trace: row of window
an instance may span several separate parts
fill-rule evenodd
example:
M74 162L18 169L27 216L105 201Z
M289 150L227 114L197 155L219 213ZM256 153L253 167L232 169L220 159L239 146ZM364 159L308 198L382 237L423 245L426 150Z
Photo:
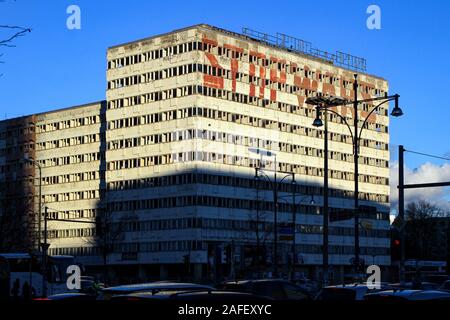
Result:
M31 136L34 134L35 130L33 123L33 119L32 116L27 116L19 120L15 119L2 121L2 125L0 133L0 140L12 141L18 138L26 136ZM14 122L17 123L18 124L14 124Z
M56 184L69 183L85 181L89 181L96 180L100 179L100 171L89 171L91 172L87 172L68 174L53 176L43 177L42 180L42 185L52 185Z
M66 129L71 128L75 128L89 125L101 123L101 119L99 115L94 115L92 116L82 117L60 121L44 124L37 125L36 128L37 133L49 132L53 131Z
M297 63L263 57L259 54L243 49L238 50L224 45L213 45L209 43L195 41L157 49L141 53L115 59L108 61L108 69L113 69L163 58L170 58L176 55L198 50L214 54L215 55L231 59L236 59L240 61L292 74L312 79L329 83L336 86L340 85L340 78L336 76L331 76L305 68L300 67ZM363 84L359 84L360 91L372 95L383 95L384 91L374 87ZM342 78L342 86L347 89L352 89L352 82Z
M211 229L214 230L229 230L241 232L254 233L256 229L256 222L248 220L214 219L212 218L192 218L167 219L146 221L120 222L120 225L115 228L121 232L145 232L166 230L195 229L195 228L205 230ZM49 238L70 238L91 237L95 236L96 228L61 229L48 231ZM322 225L310 225L296 224L296 231L302 234L321 234L323 229ZM365 229L361 228L362 236L374 238L390 238L389 230L377 229ZM340 236L354 236L354 228L350 227L329 227L329 235ZM273 222L260 222L259 229L269 232L273 232Z
M253 178L248 178L232 176L219 175L195 173L184 173L184 174L165 176L126 180L113 181L107 183L107 187L108 191L150 188L179 185L196 184L204 184L226 186L241 188L246 188L262 190L272 190L273 186L266 180L256 180ZM294 193L298 196L307 195L319 195L323 194L323 188L318 186L313 186L298 184L293 184L287 181L278 185L279 192ZM376 201L372 199L381 199L383 203L389 203L389 196L373 193L368 193L359 191L359 200ZM353 199L354 193L350 190L337 189L333 188L329 188L329 197Z
M185 241L165 241L151 242L129 243L115 243L111 245L113 253L140 252L150 252L173 251L184 251L207 250L207 242L197 241L183 240ZM75 256L92 255L97 256L103 254L104 249L102 247L92 246L87 247L69 247L49 248L49 255L71 255Z
M88 162L99 161L104 158L104 152L94 152L90 153L82 154L70 155L72 156L57 157L40 160L38 161L41 166L44 167L60 166L74 164L84 163Z
M234 113L211 108L194 106L180 109L154 113L109 121L107 126L109 130L132 127L191 117L203 117L209 119L231 122L256 127L269 129L323 139L323 130L292 124L267 119L259 118L255 116ZM367 139L360 139L360 145L362 146L379 150L388 150L388 144L379 141ZM329 140L338 142L352 144L352 139L350 134L345 134L329 132ZM206 91L210 91L210 88L206 88Z
M196 139L201 139L251 147L262 148L270 150L286 152L292 154L298 154L323 158L323 150L311 147L269 140L265 140L248 136L236 135L230 133L196 129L186 129L177 131L130 138L126 138L118 140L113 140L108 142L108 150L117 150L155 144ZM369 157L359 156L359 163L379 167L388 168L388 161ZM333 151L329 151L329 159L344 161L352 163L354 159L352 154Z
M208 250L208 242L198 241L181 240L181 241L136 242L128 243L117 243L112 245L112 252L115 253L164 252L172 251L173 252L184 252L200 250L204 251ZM56 255L89 256L97 256L101 255L103 251L103 247L58 247L49 249L49 255ZM360 255L381 256L386 256L390 255L390 249L385 247L366 247L362 246L360 249ZM296 251L305 254L322 254L322 246L313 244L300 244L296 246ZM345 246L341 245L329 245L328 250L329 254L338 254L353 255L354 251L354 246L349 245ZM280 248L284 248L286 252L291 245L279 244ZM270 248L270 244L266 244L265 247ZM240 245L236 241L235 245Z
M38 151L51 149L56 148L60 148L85 144L95 143L96 142L100 142L101 134L88 134L90 135L77 136L68 138L53 140L37 143L37 149Z
M188 64L145 73L138 75L134 75L116 79L108 82L108 89L112 89L152 82L155 81L172 77L198 72L231 80L234 79L239 82L260 86L281 91L299 96L312 96L317 93L313 90L305 89L298 86L279 82L264 78L265 79L255 76L251 76L243 73L237 72L233 76L231 71L225 69L203 64ZM367 112L372 110L374 104L362 103L362 109ZM389 114L387 108L380 108L374 113L379 114L383 113L386 117ZM387 132L387 128L379 124L378 130L385 132ZM284 104L280 102L279 104Z
M65 193L48 194L43 196L43 201L46 203L60 202L69 201L80 200L99 199L100 197L100 190L84 190L86 191L64 192Z
M125 159L107 162L107 170L111 171L145 167L178 163L199 161L229 165L254 168L262 167L261 159L248 158L248 157L211 152L189 151L166 154ZM277 171L290 172L302 175L322 177L324 172L323 168L282 162L277 162ZM359 174L358 178L360 182L381 185L389 185L389 178L371 175ZM334 170L329 170L330 179L334 179L352 181L354 180L354 172ZM268 167L274 167L273 161L266 160L265 163Z
M245 104L248 104L259 107L269 108L285 112L295 113L312 117L315 115L312 109L304 108L306 107L287 104L244 94L232 92L227 90L200 86L186 86L184 87L174 88L140 95L112 100L108 101L108 109L113 109L126 107L153 102L195 94L200 94ZM367 130L374 130L378 132L388 132L388 127L378 123L372 123L368 121L365 125ZM341 118L332 113L327 113L331 122L342 123ZM306 97L314 96L313 90L307 90ZM364 123L364 119L359 119L360 126ZM387 115L387 108L383 111ZM351 119L346 117L347 120Z
M35 146L34 140L31 142L14 142L12 145L7 142L6 141L5 146L4 148L0 148L0 156L7 156L12 154L16 154L33 153L34 151L34 144Z
M107 212L133 211L157 209L192 206L200 206L249 210L273 211L274 201L268 201L244 199L206 196L200 195L187 195L189 196L170 197L147 199L136 200L116 201L108 202L107 207ZM295 203L295 212L300 212L304 214L318 214L317 208L322 209L314 205L303 205ZM380 220L389 220L389 213L385 213L377 212L375 215L371 213L361 212L359 217ZM280 212L285 212L292 213L293 209L293 204L289 203L281 202L276 206ZM341 213L343 209L339 208L330 207L329 210L330 215L337 215Z
M108 61L108 69L113 69L120 68L131 65L144 62L172 56L198 50L201 46L201 42L188 42L164 48L161 48L149 51L144 52L140 54L136 54L114 59Z
M100 209L95 208L92 208L88 209L66 210L56 211L52 211L48 212L48 217L54 219L71 219L90 218L94 218L98 216L98 212Z

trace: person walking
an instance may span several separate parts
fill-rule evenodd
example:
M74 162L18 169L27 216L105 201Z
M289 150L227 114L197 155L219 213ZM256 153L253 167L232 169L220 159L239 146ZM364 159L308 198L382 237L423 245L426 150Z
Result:
M11 290L11 294L13 298L14 299L18 299L19 295L20 287L20 282L18 278L17 277L13 284L13 288Z

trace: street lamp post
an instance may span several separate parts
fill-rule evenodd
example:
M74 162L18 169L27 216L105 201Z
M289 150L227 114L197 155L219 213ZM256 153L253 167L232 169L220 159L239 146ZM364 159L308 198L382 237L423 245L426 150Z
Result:
M324 110L325 115L324 136L324 171L323 178L324 176L323 185L323 229L322 233L323 237L322 244L322 259L323 257L322 266L323 271L322 274L322 285L326 286L328 282L328 271L329 259L328 255L329 241L328 228L329 221L328 180L328 131L328 106L335 106L345 102L346 101L338 98L331 99L327 101L320 97L316 99L312 98L308 98L307 103L314 104L316 105L316 117L313 123L313 126L318 127L322 126L323 122L320 118L320 110Z
M292 227L293 233L292 246L291 251L292 249L292 257L291 270L292 268L291 275L291 280L294 280L295 269L296 251L296 194L295 189L296 185L295 181L292 181L292 186L293 190L292 195ZM311 197L310 204L313 205L315 204L314 196L313 194L310 196L308 195L301 197L299 203L301 204L303 200L309 197ZM280 197L280 199L285 200L284 197Z
M43 294L42 292L43 297L47 297L47 270L48 248L49 248L48 239L47 225L48 219L48 209L49 208L45 207L44 224L44 241L41 245L42 251L42 261L43 259L42 270L43 273L42 278L42 282Z
M249 151L257 154L269 156L274 156L274 177L272 181L262 168L255 168L255 178L262 176L270 183L272 184L273 193L274 211L274 227L273 250L273 257L274 277L278 277L278 194L277 161L277 156L274 152L257 148L248 148ZM287 177L292 177L292 181L295 181L295 173L287 173L280 181L281 184Z
M313 97L306 100L306 104L311 104L316 106L316 117L312 125L318 127L323 125L320 115L320 110L323 110L325 115L325 126L324 130L325 134L324 143L324 212L324 249L323 253L324 262L324 270L328 265L328 251L325 246L328 246L328 217L325 218L328 214L328 130L327 126L328 112L335 114L341 119L342 123L346 125L349 130L352 139L354 160L354 235L355 271L358 271L360 250L359 245L359 161L359 144L363 130L372 113L376 111L382 105L390 101L395 100L395 106L391 113L392 116L397 117L404 114L398 104L400 95L396 94L395 95L358 100L357 95L358 84L357 79L357 74L354 74L355 79L353 84L354 94L354 101L349 101L335 97ZM363 121L361 128L358 128L358 106L360 103L373 102L376 101L382 101L371 110ZM354 132L351 128L345 117L335 111L330 109L332 107L348 105L352 103L354 110L353 122Z

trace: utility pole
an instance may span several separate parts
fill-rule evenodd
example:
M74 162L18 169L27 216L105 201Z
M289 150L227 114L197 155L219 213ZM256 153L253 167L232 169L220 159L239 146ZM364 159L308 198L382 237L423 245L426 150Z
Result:
M400 221L404 222L404 163L404 146L399 144L399 183L398 192L399 192L398 196L399 206L398 204L399 211L398 213ZM399 229L400 237L400 253L399 276L400 284L404 284L405 279L404 276L405 267L404 263L405 255L405 246L404 242L405 238L404 231L404 227Z

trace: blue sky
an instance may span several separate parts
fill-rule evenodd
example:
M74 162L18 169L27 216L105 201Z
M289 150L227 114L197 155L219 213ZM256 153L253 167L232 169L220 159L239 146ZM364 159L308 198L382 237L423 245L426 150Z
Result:
M198 23L206 23L238 32L245 26L271 34L282 32L311 42L323 50L348 52L367 59L368 72L386 78L390 84L390 93L400 93L405 116L391 121L391 147L394 151L400 143L407 148L433 154L450 156L450 132L449 127L450 111L447 93L450 88L450 1L438 0L424 2L365 0L329 1L213 1L73 0L69 1L31 0L2 0L0 4L0 24L27 26L33 28L33 32L17 40L15 48L0 48L1 60L6 63L0 64L0 119L96 101L105 98L106 47ZM76 3L81 9L81 30L67 30L66 25L66 7ZM381 30L370 30L366 27L367 7L373 3L381 8ZM444 162L408 154L407 163L410 168L419 170L422 163L430 161L437 167ZM396 160L396 151L391 154Z

